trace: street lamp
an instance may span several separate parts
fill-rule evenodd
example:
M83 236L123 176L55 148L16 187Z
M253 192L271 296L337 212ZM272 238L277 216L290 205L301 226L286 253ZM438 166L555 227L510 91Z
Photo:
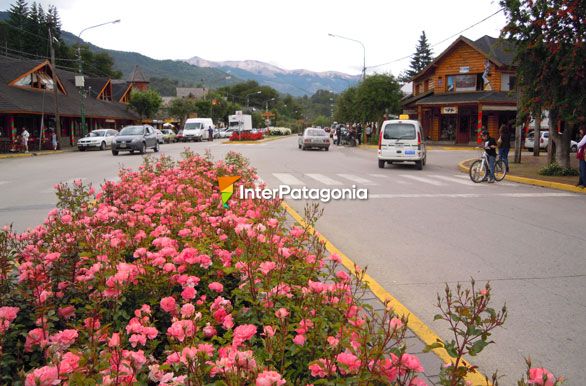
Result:
M276 98L273 97L273 98L266 100L265 112L268 112L268 105L270 101L274 101Z
M245 96L247 104L247 112L249 109L249 96L257 94L261 94L262 92L260 89L259 91L248 94Z
M339 38L351 41L358 43L362 46L363 50L363 69L362 67L363 82L365 79L366 68L365 61L365 47L363 43L361 41L354 39L342 36L329 33L328 32L328 36L333 37Z
M119 19L95 25L82 29L78 35L78 43L79 45L77 51L78 56L79 68L80 79L76 81L76 86L80 87L80 94L81 116L82 136L85 136L86 132L85 114L82 89L84 88L83 72L82 68L81 47L81 37L82 33L88 30L110 24L115 24L120 22L122 20Z

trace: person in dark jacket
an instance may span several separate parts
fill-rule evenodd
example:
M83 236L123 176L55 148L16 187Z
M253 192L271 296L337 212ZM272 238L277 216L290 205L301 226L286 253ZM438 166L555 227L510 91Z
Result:
M507 124L501 124L499 131L499 142L498 140L499 148L499 157L504 163L506 167L506 172L509 172L509 167L508 156L510 149L510 126Z
M341 137L341 133L342 129L341 128L341 124L338 124L336 127L336 145L338 146L340 145Z
M488 183L495 183L495 176L494 174L496 157L497 153L496 152L497 145L495 139L489 136L488 131L484 130L482 133L482 138L484 142L484 147L487 157L489 166L489 170Z

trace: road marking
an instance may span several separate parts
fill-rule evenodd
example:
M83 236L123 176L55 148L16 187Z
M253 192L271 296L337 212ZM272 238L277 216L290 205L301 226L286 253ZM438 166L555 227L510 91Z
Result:
M362 276L364 282L372 292L383 304L387 303L390 308L399 316L407 316L407 327L423 342L429 345L441 340L439 336L420 319L386 290L375 280L367 273ZM318 234L318 238L325 243L326 248L330 254L335 254L339 256L344 267L354 275L357 274L356 269L357 265L326 238L305 222L301 216L284 201L280 204L297 222L311 234ZM486 378L482 373L477 370L469 375L465 379L475 385L486 385ZM454 358L450 357L446 350L441 348L437 348L432 350L445 364L455 364ZM471 364L464 360L462 364L471 368Z
M12 182L13 181L0 181L0 185L8 184Z
M433 180L428 178L410 175L399 175L402 177L406 178L425 183L437 186L443 186L446 185L442 182Z
M369 176L377 178L388 178L389 176L390 175L378 174L369 174Z
M524 198L533 197L540 198L563 197L578 197L578 195L571 193L497 193L493 194L487 193L488 194L468 193L454 193L450 194L369 194L368 199L384 199L407 198L474 198L497 197Z
M476 186L478 185L468 179L468 181L451 177L439 175L435 175L433 176L429 176L431 177L439 179L446 181L453 182L464 185L471 186Z
M342 183L338 181L321 174L304 174L307 176L319 182L329 186L334 185L342 185Z
M304 185L304 183L300 180L294 176L288 173L273 173L274 178L275 177L284 184L289 185Z
M350 174L336 174L339 176L348 180L364 185L376 185L375 183L367 179L357 176Z

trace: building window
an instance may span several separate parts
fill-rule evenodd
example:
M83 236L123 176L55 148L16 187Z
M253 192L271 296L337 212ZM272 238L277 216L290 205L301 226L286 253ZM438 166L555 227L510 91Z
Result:
M54 85L53 81L50 76L46 73L42 71L38 71L27 75L21 78L13 84L17 86L22 87L27 87L39 89L53 90Z
M477 74L467 74L465 75L452 75L447 77L447 92L462 92L477 91Z
M516 74L504 73L503 73L501 77L501 91L511 91L515 89L516 85Z

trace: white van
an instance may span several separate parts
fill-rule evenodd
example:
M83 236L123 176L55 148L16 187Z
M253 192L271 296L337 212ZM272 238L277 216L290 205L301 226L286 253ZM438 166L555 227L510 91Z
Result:
M216 129L211 118L190 118L186 120L183 130L183 141L202 141L202 138L208 138L208 128Z
M379 168L384 168L386 163L414 162L418 170L421 170L426 163L426 147L423 138L421 125L418 120L400 119L404 117L402 116L397 120L388 120L383 122L379 138L378 153L378 164Z

